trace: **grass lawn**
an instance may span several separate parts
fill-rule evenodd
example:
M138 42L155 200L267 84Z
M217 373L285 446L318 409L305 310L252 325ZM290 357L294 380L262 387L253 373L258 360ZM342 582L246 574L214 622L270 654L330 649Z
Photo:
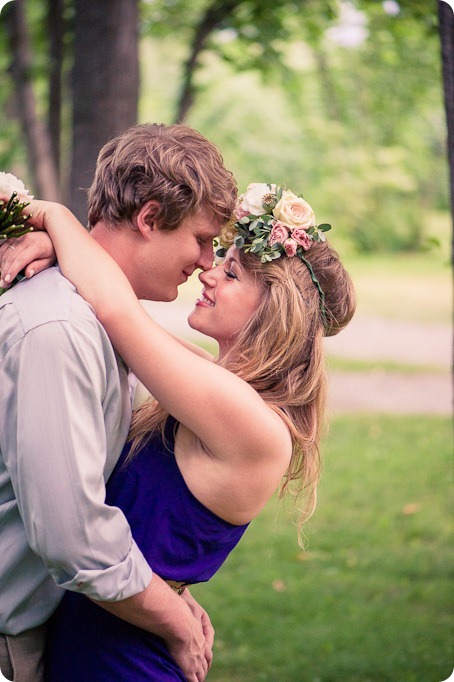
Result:
M347 416L335 419L325 450L325 467L316 514L306 527L306 551L299 549L289 512L274 500L252 524L243 540L217 576L208 584L193 588L193 593L210 613L216 630L215 661L207 680L213 682L440 682L450 677L454 662L452 646L453 636L452 587L449 581L453 555L449 498L452 468L452 426L449 418L423 417Z

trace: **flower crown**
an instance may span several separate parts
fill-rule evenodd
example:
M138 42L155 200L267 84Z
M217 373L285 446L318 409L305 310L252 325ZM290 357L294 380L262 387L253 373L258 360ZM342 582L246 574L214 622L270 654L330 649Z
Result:
M235 233L233 244L238 248L258 255L262 263L270 262L282 256L292 257L297 256L304 262L320 295L322 317L325 318L324 293L309 261L305 258L304 253L309 250L314 242L326 240L324 233L331 229L331 224L324 223L317 226L313 209L304 199L281 185L261 183L253 183L248 185L247 191L238 198L234 214L236 220L232 226ZM222 246L216 250L216 256L221 258L225 256L226 248Z

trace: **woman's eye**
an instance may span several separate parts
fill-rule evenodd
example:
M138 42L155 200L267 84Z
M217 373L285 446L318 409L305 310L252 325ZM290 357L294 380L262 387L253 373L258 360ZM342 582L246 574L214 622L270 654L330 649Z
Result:
M231 271L227 270L224 270L225 274L226 274L227 278L234 279L238 279L236 275Z

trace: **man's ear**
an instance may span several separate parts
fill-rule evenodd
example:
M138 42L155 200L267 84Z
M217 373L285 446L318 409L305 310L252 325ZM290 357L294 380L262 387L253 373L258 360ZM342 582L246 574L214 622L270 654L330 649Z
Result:
M144 238L148 240L151 235L157 228L157 224L155 218L160 205L158 201L150 200L142 206L142 207L136 215L135 220L136 226Z

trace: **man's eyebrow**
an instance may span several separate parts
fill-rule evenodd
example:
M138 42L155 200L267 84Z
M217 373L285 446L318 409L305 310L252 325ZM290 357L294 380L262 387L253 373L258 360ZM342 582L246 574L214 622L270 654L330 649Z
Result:
M213 240L217 238L219 234L220 233L216 230L212 229L206 229L202 228L197 232L197 236L200 238L205 239L209 239Z

